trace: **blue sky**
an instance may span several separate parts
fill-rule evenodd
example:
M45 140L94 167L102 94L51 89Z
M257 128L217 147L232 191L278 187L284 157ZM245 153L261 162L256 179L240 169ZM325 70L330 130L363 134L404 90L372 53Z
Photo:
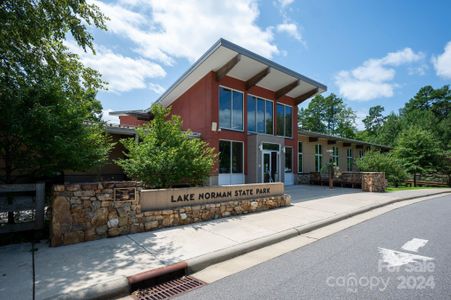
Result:
M340 1L288 0L258 1L215 1L187 0L183 1L129 0L104 1L93 0L110 19L108 32L93 30L98 55L84 54L69 41L70 50L79 53L85 64L100 71L109 83L109 90L100 92L98 96L105 110L105 118L112 121L116 120L107 116L108 111L146 108L221 36L328 86L328 94L332 92L338 95L362 118L371 106L380 104L385 107L386 113L397 110L423 86L429 84L437 88L451 82L451 1L362 1L352 0Z

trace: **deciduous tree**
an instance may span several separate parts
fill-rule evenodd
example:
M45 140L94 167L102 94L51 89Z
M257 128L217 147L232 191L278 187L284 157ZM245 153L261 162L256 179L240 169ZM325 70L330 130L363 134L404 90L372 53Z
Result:
M137 129L138 141L133 138L120 140L127 150L125 159L118 160L117 164L122 167L127 175L136 180L144 182L146 186L153 188L167 188L182 184L195 185L200 185L204 184L210 173L217 158L213 148L209 147L207 143L197 138L190 137L190 131L182 131L182 122L180 117L175 115L170 115L170 109L162 107L161 105L153 105L151 111L154 119L145 125Z
M436 171L441 163L440 160L442 158L443 152L440 147L440 143L439 142L432 132L413 126L401 132L394 150L395 155L402 160L402 162L406 171L413 176L414 182L414 186L416 186L416 175L432 172Z
M102 88L103 84L98 73L82 65L77 56L70 53L63 43L69 35L83 49L93 51L93 38L86 28L89 24L105 30L104 17L96 6L81 0L62 1L44 0L27 1L23 0L5 0L0 2L0 110L2 115L0 119L0 179L9 184L24 176L30 179L54 175L65 169L80 170L88 169L104 161L111 146L108 142L100 117L101 106L96 97L97 90Z
M299 123L303 129L329 134L342 136L343 137L354 137L355 131L355 114L352 109L346 106L341 98L340 98L333 93L326 97L319 95L316 96L312 99L307 107L301 109L298 117Z

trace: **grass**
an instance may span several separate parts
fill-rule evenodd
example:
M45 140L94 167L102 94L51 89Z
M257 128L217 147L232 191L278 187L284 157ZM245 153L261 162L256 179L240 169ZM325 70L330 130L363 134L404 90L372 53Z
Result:
M425 186L417 187L403 186L399 186L401 187L387 187L386 190L388 192L402 191L407 190L416 190L427 189L442 188L446 188L444 187L429 187Z

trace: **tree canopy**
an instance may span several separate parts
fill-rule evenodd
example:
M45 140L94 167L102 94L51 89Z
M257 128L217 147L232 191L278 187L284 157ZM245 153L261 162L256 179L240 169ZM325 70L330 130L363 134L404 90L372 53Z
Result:
M341 98L340 98L333 93L326 97L319 95L315 96L310 102L306 108L301 108L299 111L298 119L300 126L304 129L317 132L347 137L351 138L355 136L355 122L356 116L352 109L346 106Z
M421 88L414 97L413 97L400 109L399 114L391 113L387 116L382 115L384 108L379 105L370 108L368 115L363 121L366 129L358 133L359 137L364 139L369 142L394 146L399 135L403 131L413 126L430 131L436 138L444 149L450 147L451 133L451 117L450 113L451 107L451 91L448 84L442 87L435 89L429 85Z
M407 172L413 175L437 171L441 173L450 175L451 163L450 149L451 131L451 91L448 85L435 89L431 86L424 86L400 109L399 114L391 113L384 117L382 113L384 109L380 106L370 107L368 116L364 119L365 129L357 133L358 138L374 143L393 146L396 154L403 162Z
M190 137L191 131L182 131L182 122L180 117L175 115L170 115L170 108L165 108L160 105L153 105L151 111L154 119L142 126L136 129L138 137L138 142L133 138L121 140L127 151L125 154L126 158L116 161L118 165L122 167L127 175L136 180L144 182L146 186L153 188L167 188L182 184L191 185L203 185L211 172L217 157L213 148L209 147L207 143L197 138Z
M81 0L62 1L44 0L29 1L23 0L6 0L0 2L0 82L0 110L2 114L0 121L0 157L3 161L0 165L0 180L10 183L21 177L32 178L54 175L65 169L84 170L103 162L111 148L100 118L101 104L96 98L96 93L103 85L98 72L83 66L76 55L70 53L63 43L70 36L82 49L93 51L93 38L86 27L91 25L105 30L105 17L96 6Z
M401 133L397 141L394 153L402 162L406 171L414 176L414 182L416 178L415 175L420 174L431 173L436 171L442 157L442 152L440 147L440 143L431 132L418 127L412 126Z

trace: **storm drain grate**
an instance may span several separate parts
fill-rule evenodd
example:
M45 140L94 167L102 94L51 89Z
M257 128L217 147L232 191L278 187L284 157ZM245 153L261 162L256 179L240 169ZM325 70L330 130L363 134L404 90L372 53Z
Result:
M150 288L139 290L133 293L135 297L139 300L157 300L168 299L187 292L205 285L207 284L193 277L187 276L180 278L176 279L163 283L157 285Z

